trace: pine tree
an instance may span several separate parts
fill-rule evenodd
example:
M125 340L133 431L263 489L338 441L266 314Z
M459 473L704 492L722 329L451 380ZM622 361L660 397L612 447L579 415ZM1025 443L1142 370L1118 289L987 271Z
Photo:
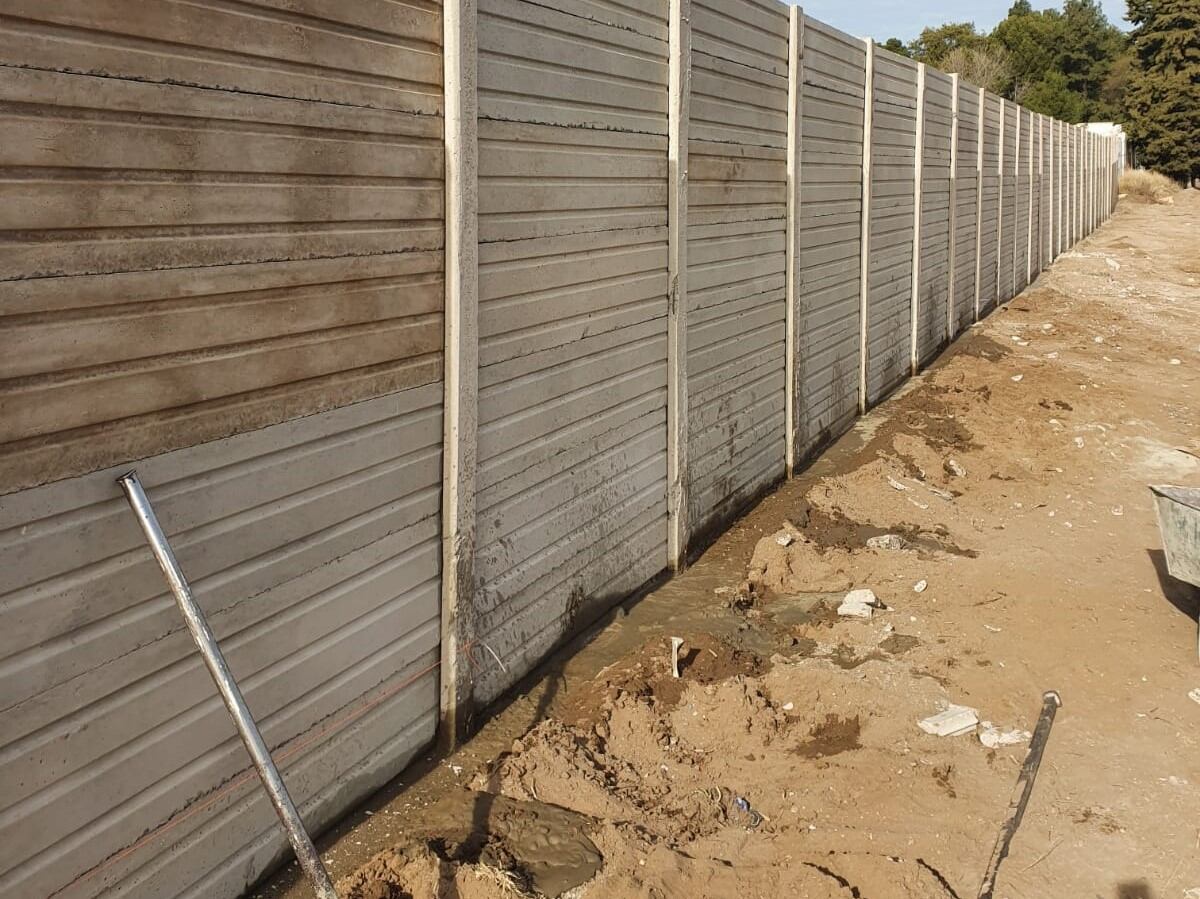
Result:
M1200 177L1200 0L1129 0L1129 18L1134 24L1133 40L1135 68L1126 97L1130 133L1141 163L1185 183L1195 183Z

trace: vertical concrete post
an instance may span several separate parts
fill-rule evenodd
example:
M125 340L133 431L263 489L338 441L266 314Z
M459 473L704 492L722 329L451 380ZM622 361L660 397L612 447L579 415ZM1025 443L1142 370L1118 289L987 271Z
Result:
M926 83L926 66L922 63L917 64L917 93L913 197L914 201L914 219L911 252L910 327L910 372L915 375L919 368L918 338L920 309L920 277L923 159L924 137L924 118Z
M688 135L691 65L690 44L690 0L670 0L668 92L668 244L669 291L668 302L668 460L668 563L672 571L679 572L685 567L689 531L687 493L687 440L688 418L687 359L687 271Z
M859 413L865 413L867 407L869 271L871 196L871 173L873 109L874 42L866 37L865 85L862 167L862 184L860 210L860 359L859 386Z
M999 138L997 228L995 302L999 305L1001 293L1000 287L1004 268L1001 255L1003 236L1004 175L1004 165L1005 135L1004 127L1005 119L1005 103L1002 98L999 104Z
M955 299L957 242L956 237L957 186L959 116L959 74L950 74L952 95L950 149L948 261L947 310L947 340L954 340L956 317L954 313Z
M983 166L986 107L986 88L978 88L976 156L976 225L975 248L974 307L974 322L979 320L981 292L982 261L981 257L982 243L982 226Z
M452 747L468 736L474 709L470 654L475 632L473 555L475 546L475 491L478 390L478 196L476 0L447 0L443 8L445 197L445 374L442 518L441 709L442 741Z
M799 321L800 286L798 280L800 257L799 243L801 203L802 110L804 51L804 15L801 7L792 6L789 15L789 85L787 143L786 266L786 408L785 412L787 477L794 476L797 462L799 399L801 395Z

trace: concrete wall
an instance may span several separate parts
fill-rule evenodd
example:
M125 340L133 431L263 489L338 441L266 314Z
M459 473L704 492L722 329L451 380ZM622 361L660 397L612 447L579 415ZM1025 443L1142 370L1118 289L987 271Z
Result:
M956 336L975 320L976 279L979 259L980 199L981 180L980 165L980 130L981 117L979 88L960 79L957 90L957 122L954 167L955 183L955 196L953 226L954 242L953 328L951 336Z
M844 431L858 411L860 344L860 277L864 96L866 49L862 42L807 16L803 28L801 100L797 282L797 457L803 459Z
M919 251L915 308L916 361L920 365L927 364L949 341L950 254L951 190L951 136L953 128L953 82L949 76L935 70L925 72L922 131Z
M136 466L308 822L318 828L397 772L433 738L439 717L458 727L599 614L687 559L746 504L837 436L1042 265L1105 218L1114 197L1115 139L1049 121L1038 158L1031 114L990 94L850 37L774 0L452 0L445 9L424 0L174 5L111 1L14 4L0 29L0 163L0 531L0 894L25 896L234 897L285 853L269 810L114 481Z
M476 638L504 661L485 650L478 654L474 697L480 704L495 698L564 637L661 570L666 560L667 209L667 39L665 6L649 2L632 7L609 3L484 1L479 8L479 419L474 588Z
M43 483L440 379L442 198L440 18L436 7L345 3L302 18L268 2L258 11L111 0L107 2L12 3L0 39L3 144L0 161L11 173L0 186L0 226L15 234L0 250L5 338L16 351L0 354L0 491Z
M319 826L397 773L433 735L438 713L443 306L442 17L431 3L171 4L110 1L7 4L0 32L0 166L0 491L0 895L235 897L285 850L277 823L114 479L135 465L306 819Z
M877 47L874 56L872 103L869 233L867 256L865 402L872 406L891 391L910 373L912 348L911 317L916 164L917 88L917 63Z
M691 9L691 91L688 129L687 228L687 509L689 533L699 537L724 521L785 472L786 247L788 100L788 9L773 0L694 0Z

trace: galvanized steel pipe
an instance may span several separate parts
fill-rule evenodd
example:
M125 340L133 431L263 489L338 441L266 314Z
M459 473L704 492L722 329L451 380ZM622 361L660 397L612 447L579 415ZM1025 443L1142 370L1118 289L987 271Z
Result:
M249 709L220 649L215 637L194 597L153 510L135 471L130 471L118 479L174 596L187 626L249 753L299 862L312 884L318 899L338 899L331 880L307 832Z

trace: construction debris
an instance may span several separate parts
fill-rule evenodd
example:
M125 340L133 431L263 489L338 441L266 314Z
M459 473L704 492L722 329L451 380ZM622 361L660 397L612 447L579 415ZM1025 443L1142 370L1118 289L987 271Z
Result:
M866 542L868 548L883 550L905 550L910 548L910 543L898 534L885 534L869 538Z
M871 618L875 609L880 607L877 597L870 589L861 588L849 591L837 609L837 613L840 617Z
M1029 732L1014 728L1007 730L1002 730L989 721L983 721L980 725L979 740L986 748L993 749L1004 746L1017 745L1028 741L1032 736Z
M932 735L943 737L962 735L974 731L979 721L977 710L965 706L950 704L947 709L934 715L918 721L918 726L925 732Z

